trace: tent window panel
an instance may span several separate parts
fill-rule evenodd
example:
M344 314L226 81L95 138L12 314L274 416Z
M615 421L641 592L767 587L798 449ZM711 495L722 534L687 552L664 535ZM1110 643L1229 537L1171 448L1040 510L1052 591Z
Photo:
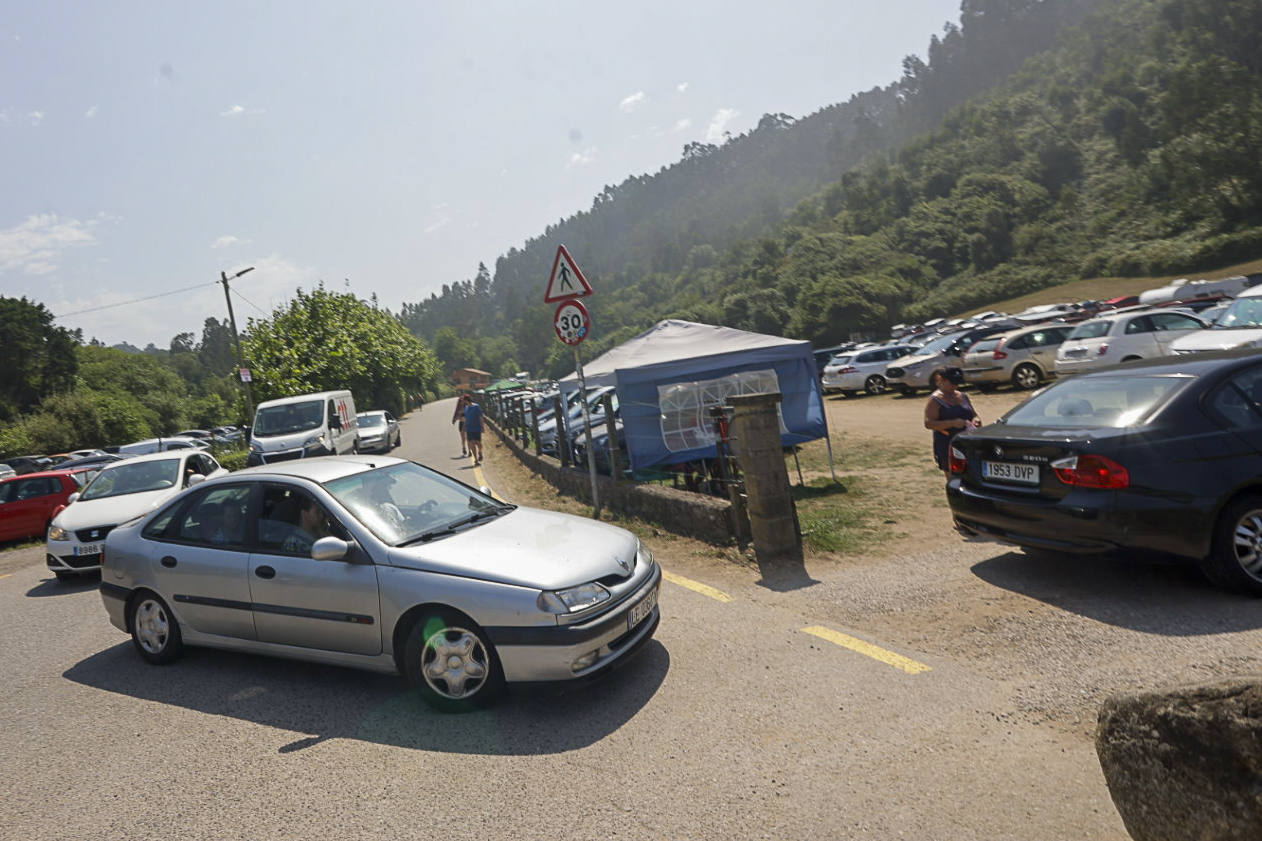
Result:
M727 404L732 396L761 393L780 393L777 373L772 369L741 372L710 380L674 383L657 387L663 440L667 449L676 452L715 445L716 441L710 409ZM778 405L779 424L782 435L788 432Z

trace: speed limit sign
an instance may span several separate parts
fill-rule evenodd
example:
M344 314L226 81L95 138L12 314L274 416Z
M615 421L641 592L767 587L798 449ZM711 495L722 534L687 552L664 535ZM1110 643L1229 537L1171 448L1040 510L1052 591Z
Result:
M582 342L587 336L590 331L590 317L588 312L581 302L577 300L568 300L561 303L556 311L554 321L554 328L559 339L568 345L575 346Z

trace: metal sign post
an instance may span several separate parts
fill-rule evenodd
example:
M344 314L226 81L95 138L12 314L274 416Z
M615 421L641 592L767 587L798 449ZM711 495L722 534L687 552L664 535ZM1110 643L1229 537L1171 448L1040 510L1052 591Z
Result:
M598 495L596 469L593 446L591 422L588 404L586 383L577 344L574 348L575 363L580 385L582 412L585 428L586 453L590 480L594 512L593 517L599 520L601 509Z

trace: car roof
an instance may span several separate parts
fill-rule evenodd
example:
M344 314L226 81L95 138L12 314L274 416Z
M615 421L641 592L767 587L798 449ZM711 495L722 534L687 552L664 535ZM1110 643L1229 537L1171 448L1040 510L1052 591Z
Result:
M69 475L92 471L95 468L88 466L73 468L62 470L51 470L32 472L24 474L17 474L13 476L0 477L0 481L6 482L21 479Z
M180 449L137 455L132 455L107 465L103 470L113 469L118 466L177 458L183 458L186 454L205 453L204 450L192 448L180 448Z
M268 475L282 477L302 478L321 484L337 479L391 465L407 463L406 459L388 456L360 455L343 455L289 460L247 468L231 473L225 480L244 476L257 477Z

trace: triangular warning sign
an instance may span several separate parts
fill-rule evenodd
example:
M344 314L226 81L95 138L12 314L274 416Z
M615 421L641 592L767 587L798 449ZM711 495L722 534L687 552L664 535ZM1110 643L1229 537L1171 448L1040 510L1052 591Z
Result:
M593 290L564 245L560 245L557 251L545 296L545 303L556 303L564 300L580 298L593 294Z

